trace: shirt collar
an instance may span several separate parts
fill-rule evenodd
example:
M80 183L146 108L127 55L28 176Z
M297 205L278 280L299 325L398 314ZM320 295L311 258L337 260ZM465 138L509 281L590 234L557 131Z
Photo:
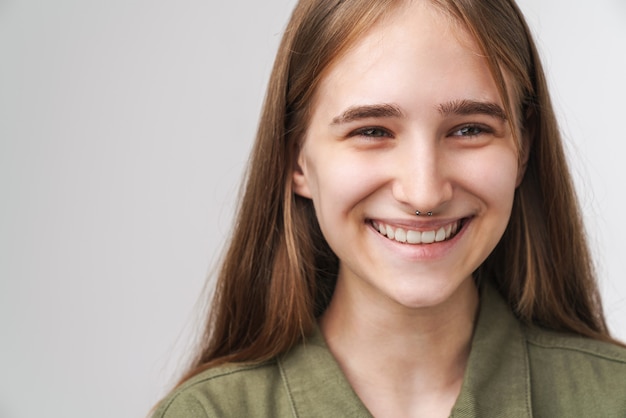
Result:
M297 346L282 357L278 359L278 365L292 404L294 417L303 418L316 418L324 416L359 417L371 417L371 415L353 390L327 347L320 330L316 328L314 335L303 343Z
M525 418L532 417L529 361L525 338L520 324L495 288L489 283L485 283L481 292L481 303L461 392L452 410L451 417L492 417Z
M531 406L530 375L525 339L519 323L494 287L486 282L481 292L481 305L472 342L471 350L460 394L450 415L456 418L483 417L532 418ZM369 412L352 389L326 345L320 330L316 329L313 336L278 359L278 365L292 404L294 416L301 418L325 416L360 417L372 417Z

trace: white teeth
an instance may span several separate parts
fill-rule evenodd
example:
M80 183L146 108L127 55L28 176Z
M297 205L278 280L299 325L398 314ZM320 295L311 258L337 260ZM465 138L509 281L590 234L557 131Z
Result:
M421 243L421 239L422 233L418 231L409 230L408 232L407 230L407 242L410 244L419 244Z
M432 243L435 241L435 237L436 235L435 231L426 231L422 232L422 243L426 243L427 244Z
M407 236L406 231L400 228L397 228L395 231L395 240L399 242L406 242L407 240Z
M441 227L437 230L427 231L406 230L402 228L394 228L388 225L381 224L377 222L372 221L372 226L383 235L390 239L403 243L414 244L429 244L435 242L442 242L454 235L457 231L460 225L459 221Z

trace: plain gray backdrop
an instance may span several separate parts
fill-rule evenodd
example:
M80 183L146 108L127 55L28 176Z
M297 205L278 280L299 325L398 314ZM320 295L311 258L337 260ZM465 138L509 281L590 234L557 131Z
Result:
M172 380L193 329L194 307L210 269L229 233L239 183L254 133L275 50L294 1L136 0L3 0L0 9L0 418L52 417L142 417L174 381ZM569 0L520 0L543 55L598 266L608 319L614 334L626 340L626 264L621 237L626 235L624 216L626 57L626 3L622 0L573 1Z

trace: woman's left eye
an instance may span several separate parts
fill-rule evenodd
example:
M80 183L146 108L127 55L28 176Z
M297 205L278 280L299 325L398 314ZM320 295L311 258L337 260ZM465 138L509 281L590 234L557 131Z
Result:
M458 128L451 133L452 136L468 137L472 137L480 135L484 133L490 133L491 131L490 129L484 126L480 125L465 125L459 128Z

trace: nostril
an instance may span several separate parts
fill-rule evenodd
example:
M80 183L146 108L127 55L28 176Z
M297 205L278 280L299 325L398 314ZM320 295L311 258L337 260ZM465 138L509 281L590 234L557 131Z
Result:
M447 179L437 175L421 176L418 178L408 178L408 174L405 178L399 178L393 183L392 192L393 198L398 202L408 207L411 213L420 216L435 216L439 212L444 204L452 199L453 191L452 184Z

